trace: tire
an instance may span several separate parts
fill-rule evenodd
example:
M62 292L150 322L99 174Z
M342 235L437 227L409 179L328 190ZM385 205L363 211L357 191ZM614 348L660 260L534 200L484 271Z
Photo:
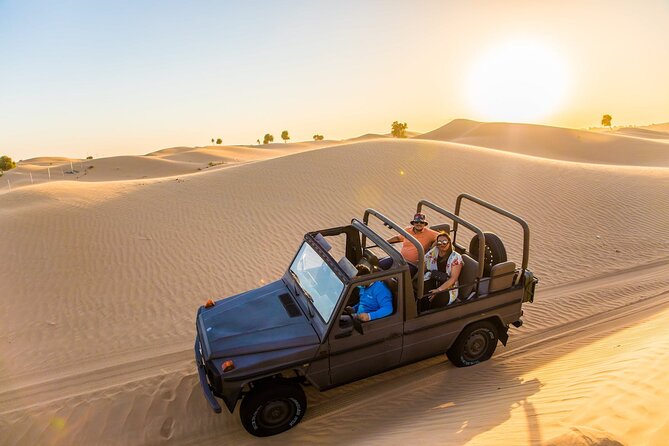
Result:
M306 397L300 385L281 379L275 379L255 387L242 401L240 408L240 416L243 426L250 434L260 437L275 435L290 429L300 422L304 415L307 407Z
M498 331L496 326L490 321L480 321L467 326L461 333L454 344L447 352L447 356L454 365L458 367L464 367L471 366L490 359L495 351L498 340Z
M501 240L496 234L489 232L484 232L485 246L484 259L484 276L490 276L490 271L494 265L507 261L507 255L505 247ZM479 241L478 236L474 236L470 242L469 248L469 252L474 259L480 262L478 255Z

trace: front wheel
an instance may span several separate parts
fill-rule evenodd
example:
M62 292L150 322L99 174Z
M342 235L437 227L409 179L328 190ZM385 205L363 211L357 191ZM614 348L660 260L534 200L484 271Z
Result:
M285 431L295 426L303 417L307 407L306 398L303 390L299 384L280 379L265 383L254 388L242 401L240 408L240 416L243 426L250 434L260 437L271 436Z
M498 339L498 331L495 325L489 321L480 321L466 327L459 336L454 344L447 352L447 356L452 363L458 367L464 367L474 365L490 359L495 351Z

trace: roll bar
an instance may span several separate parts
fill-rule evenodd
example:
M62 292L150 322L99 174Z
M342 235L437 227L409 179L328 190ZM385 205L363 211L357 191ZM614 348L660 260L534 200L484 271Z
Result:
M418 254L417 274L420 280L417 280L417 292L416 296L422 297L424 284L421 275L423 274L424 268L424 255L425 255L423 247L420 242L403 228L387 217L374 209L368 208L365 211L363 219L363 223L367 226L369 221L369 216L371 215L377 218L386 226L398 232L408 240L416 247ZM366 236L363 232L361 240L363 252L366 244Z
M481 199L465 193L458 195L456 202L455 214L459 216L463 199L467 199L486 208L515 221L520 224L523 230L523 250L522 269L523 271L527 269L529 258L529 251L530 233L528 224L520 217L506 210L492 204ZM457 231L458 222L463 220L454 220L454 224L453 231ZM480 249L481 244L479 244L479 251Z
M453 229L454 232L453 243L455 243L455 236L458 223L469 229L477 235L479 240L478 253L478 259L484 259L485 253L485 238L483 234L483 231L471 223L458 216L456 210L456 215L427 200L420 200L417 205L417 212L420 213L423 206L427 207L449 218L454 222ZM483 261L478 261L479 265L477 275L478 279L482 278L485 265Z

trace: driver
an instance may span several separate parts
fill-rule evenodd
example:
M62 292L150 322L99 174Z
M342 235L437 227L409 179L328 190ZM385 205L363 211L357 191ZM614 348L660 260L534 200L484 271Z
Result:
M393 310L392 293L386 284L381 281L377 281L365 286L358 286L359 292L359 303L349 308L352 310L353 316L364 322L382 318L392 314ZM372 268L369 262L364 258L355 266L358 272L356 276L362 276L371 273Z

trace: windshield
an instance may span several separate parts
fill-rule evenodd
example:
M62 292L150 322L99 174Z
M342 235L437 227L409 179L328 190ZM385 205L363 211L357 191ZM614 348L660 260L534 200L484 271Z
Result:
M342 292L344 285L334 272L316 252L307 243L303 243L290 269L293 273L300 286L305 292L306 296L313 304L325 322L329 322L335 307Z

